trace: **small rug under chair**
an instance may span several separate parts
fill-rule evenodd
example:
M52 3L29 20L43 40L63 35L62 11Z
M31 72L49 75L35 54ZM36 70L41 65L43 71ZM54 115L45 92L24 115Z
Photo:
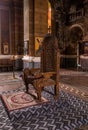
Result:
M17 92L8 94L4 94L2 95L2 99L4 103L4 104L8 111L10 111L20 109L25 107L29 107L35 105L36 105L47 102L48 100L43 97L42 97L40 102L37 98L37 95L34 90L32 90L29 92L33 95L28 94L30 93L26 94L28 93L21 91L23 92ZM34 94L34 98L33 96Z

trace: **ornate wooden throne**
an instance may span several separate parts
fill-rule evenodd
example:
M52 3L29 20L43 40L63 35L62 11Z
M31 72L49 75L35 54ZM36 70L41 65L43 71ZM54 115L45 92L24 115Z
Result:
M36 90L38 97L39 100L41 100L41 93L44 87L46 87L50 86L54 87L54 95L55 99L57 99L59 95L59 82L60 76L59 78L60 62L60 53L58 47L58 43L56 37L51 35L52 34L47 34L44 38L42 42L42 46L41 61L41 65L40 72L36 72L35 70L37 69L34 69L34 74L33 72L33 68L29 70L28 68L24 69L24 80L26 87L27 92L28 90L28 84L32 84Z

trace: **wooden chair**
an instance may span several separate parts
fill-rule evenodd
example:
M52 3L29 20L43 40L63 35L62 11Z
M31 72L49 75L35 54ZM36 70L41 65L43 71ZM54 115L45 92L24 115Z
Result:
M60 54L58 50L56 56L57 61L56 70L55 71L41 72L42 77L36 80L34 80L34 82L36 90L38 97L39 100L41 100L41 92L43 91L44 87L49 87L50 86L54 87L54 98L57 99L58 99L59 93L59 78L60 80L59 74L60 62L59 58L60 60ZM52 92L48 92L51 93L53 96L53 93Z
M36 92L38 96L38 100L41 100L41 92L43 91L44 87L46 87L50 86L54 87L54 95L55 99L57 99L59 95L59 82L60 76L59 78L60 62L60 53L58 47L58 45L56 37L55 37L50 34L49 34L45 36L42 43L42 47L41 60L41 65L40 72L35 72L38 70L34 69L29 70L28 68L26 69L24 69L24 79L26 87L26 91L28 92L28 85L29 83L33 85L36 90Z

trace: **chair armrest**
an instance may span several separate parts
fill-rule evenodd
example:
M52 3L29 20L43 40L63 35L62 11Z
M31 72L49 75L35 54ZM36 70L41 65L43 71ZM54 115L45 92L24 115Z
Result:
M49 78L56 74L56 72L44 72L46 73L42 73L43 77L48 79Z
M26 78L33 80L39 79L44 77L43 76L42 74L37 74L35 75L31 75Z
M30 70L33 75L40 72L40 68L31 68Z

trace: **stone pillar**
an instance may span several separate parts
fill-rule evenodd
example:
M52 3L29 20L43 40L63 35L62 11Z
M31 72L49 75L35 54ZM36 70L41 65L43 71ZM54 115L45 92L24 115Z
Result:
M24 0L24 41L29 41L29 0Z
M34 56L35 54L35 38L38 37L43 37L48 31L48 2L47 0L43 1L39 0L29 0L29 55Z
M34 56L34 0L29 0L29 54L30 56Z
M35 24L34 27L35 37L38 36L44 36L48 31L48 1L46 0L42 1L40 0L36 0L35 2L35 6L34 19Z
M12 23L12 34L11 34L13 38L12 39L13 44L12 48L14 49L13 52L14 53L19 55L23 54L23 1L13 0L12 11L11 15Z
M15 58L15 62L14 66L16 70L22 70L23 67L22 62L23 62L21 58L22 58L23 53L24 49L23 50L24 40L24 31L23 26L24 28L23 23L24 25L23 18L23 0L21 1L16 0L12 0L11 3L11 38L12 50L12 54L16 55Z

